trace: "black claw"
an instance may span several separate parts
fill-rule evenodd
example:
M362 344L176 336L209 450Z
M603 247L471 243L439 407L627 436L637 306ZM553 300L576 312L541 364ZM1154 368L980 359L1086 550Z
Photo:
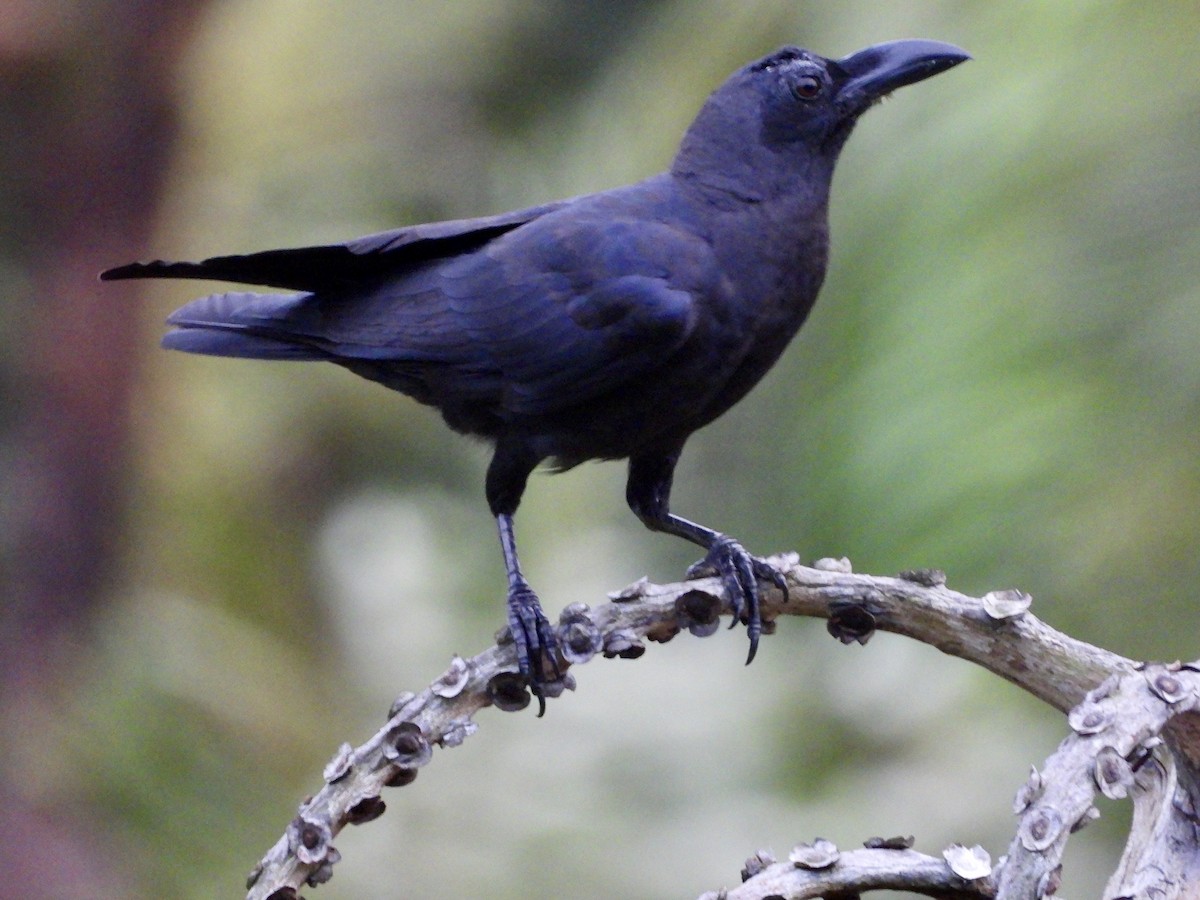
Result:
M776 568L760 558L752 558L755 573L758 578L771 581L781 592L783 600L786 604L789 598L789 591L786 577Z
M756 656L762 625L758 580L768 582L780 589L786 601L788 594L787 582L782 573L766 562L749 554L739 543L727 536L721 535L713 543L704 559L689 571L689 576L711 573L720 578L733 615L730 628L741 622L745 622L750 645L746 665L750 664Z
M545 714L545 692L543 686L547 680L547 662L554 680L562 676L557 661L557 643L553 629L543 612L537 596L527 584L519 584L510 588L507 600L508 625L514 640L519 671L525 678L533 695L537 698L539 707L538 718Z
M756 557L749 557L756 578L770 582L782 592L783 602L787 602L789 594L786 578L778 569L761 559ZM750 640L750 648L746 664L749 665L754 659L757 649L758 639L762 629L761 616L748 624L748 632Z

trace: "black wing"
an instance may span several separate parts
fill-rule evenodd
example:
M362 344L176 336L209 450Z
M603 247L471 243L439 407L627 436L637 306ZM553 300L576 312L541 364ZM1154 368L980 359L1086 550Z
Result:
M342 244L270 250L251 254L213 257L199 262L172 262L160 260L117 267L100 273L101 280L148 278L178 278L216 280L314 292L360 283L404 266L468 252L513 229L571 202L565 200L486 217L421 224L362 237Z
M194 352L266 358L331 360L440 407L466 401L488 404L497 416L548 414L609 391L664 364L693 331L705 306L700 300L721 290L721 278L709 244L691 233L663 223L629 219L581 218L570 209L540 218L473 251L404 267L374 281L293 296L236 293L211 295L182 307L167 320L180 329L165 337L165 346Z

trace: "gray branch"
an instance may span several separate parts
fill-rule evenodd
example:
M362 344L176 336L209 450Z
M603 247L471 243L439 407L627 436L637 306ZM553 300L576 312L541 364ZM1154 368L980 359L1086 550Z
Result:
M905 847L889 848L870 848L839 852L827 842L818 841L813 845L800 845L786 864L775 862L761 852L747 862L746 879L739 887L706 893L698 900L765 900L777 897L800 900L833 896L854 896L870 890L904 891L942 898L958 898L962 900L988 900L995 897L995 881L988 873L969 880L957 874L947 860L922 854ZM823 858L808 862L804 852L825 843L830 849Z
M741 885L708 898L852 896L872 889L898 889L938 897L1036 898L1052 894L1058 885L1061 855L1070 834L1097 816L1092 800L1097 790L1111 797L1133 797L1134 820L1126 850L1104 896L1178 898L1200 896L1200 859L1198 855L1200 723L1200 674L1191 666L1145 666L1061 634L1028 612L1029 597L1016 590L994 591L978 599L947 589L943 573L923 569L888 578L854 574L845 560L820 560L812 567L801 566L795 553L770 559L787 577L789 594L768 590L763 596L764 634L780 614L827 618L830 634L844 642L866 643L877 629L902 634L983 667L1069 715L1070 735L1017 795L1019 826L1006 857L993 869L982 849L949 848L940 860L913 852L905 846L880 846L840 853L827 842L798 846L789 862L748 866ZM331 842L346 824L363 824L384 813L383 788L410 784L436 747L454 747L475 731L474 716L487 705L514 712L530 703L507 633L495 645L469 660L458 658L424 692L399 696L384 726L359 748L344 745L325 768L323 788L303 804L281 838L250 874L248 900L285 900L329 879L340 856ZM699 578L663 586L640 580L593 609L578 603L564 610L557 628L565 674L546 691L549 697L575 686L571 668L596 656L635 658L645 651L647 641L665 642L685 630L698 635L711 634L728 611L718 579Z

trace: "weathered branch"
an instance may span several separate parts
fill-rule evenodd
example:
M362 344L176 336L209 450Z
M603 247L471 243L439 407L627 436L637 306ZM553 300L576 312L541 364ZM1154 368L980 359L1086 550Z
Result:
M1134 822L1125 853L1106 890L1105 897L1200 897L1200 857L1197 845L1197 779L1193 760L1197 746L1193 732L1200 700L1200 678L1194 668L1177 665L1154 665L1112 676L1092 691L1068 716L1073 733L1065 739L1040 774L1035 769L1015 800L1015 810L1022 817L1000 877L1000 897L1042 897L1046 884L1057 883L1061 857L1069 835L1099 816L1092 802L1097 790L1112 799L1134 798Z
M949 848L941 859L910 850L911 839L874 840L864 849L839 852L830 842L819 839L812 844L799 845L791 852L788 863L778 863L764 850L750 858L743 870L743 883L736 888L705 893L697 900L770 900L774 898L805 900L812 898L853 897L870 890L898 890L951 900L990 900L996 896L996 883L986 867L968 871L960 864L964 858L976 862L975 851L960 847Z
M1066 713L1075 732L1017 798L1022 821L1006 862L993 874L965 880L946 862L886 847L843 854L817 877L771 868L769 878L787 878L792 887L758 892L767 872L756 873L727 897L851 895L875 887L893 887L944 897L1040 897L1057 887L1058 861L1072 825L1090 822L1094 789L1131 793L1135 800L1134 833L1107 896L1145 896L1128 890L1129 885L1155 884L1164 898L1200 895L1197 887L1195 761L1200 755L1196 674L1186 667L1140 669L1135 662L1061 634L1028 612L1029 598L1017 591L997 591L976 599L946 588L944 574L927 569L886 577L853 574L845 560L822 560L808 568L791 553L771 560L787 577L788 595L772 589L762 597L766 634L781 614L825 617L831 634L844 642L866 642L877 629L903 634L986 668ZM251 874L249 900L295 897L299 885L327 881L339 856L331 841L345 824L363 824L383 813L382 788L409 784L432 755L432 746L454 747L475 730L473 716L487 705L515 711L530 703L507 634L501 642L469 660L455 658L446 672L420 694L399 697L385 726L358 749L345 744L325 770L325 786L303 805L288 829ZM642 655L646 641L667 641L684 629L701 636L715 631L726 608L717 579L700 578L661 586L642 580L611 596L610 602L591 609L579 603L564 610L557 629L566 669L601 654L631 658ZM547 694L575 687L570 671Z

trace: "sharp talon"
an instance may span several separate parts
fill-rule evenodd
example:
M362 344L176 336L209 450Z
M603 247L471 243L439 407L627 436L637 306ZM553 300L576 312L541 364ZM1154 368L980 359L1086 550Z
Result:
M781 572L770 565L761 560L755 562L767 570L767 576L780 591L785 604L789 599L789 590L787 580Z
M746 624L750 644L746 664L750 664L756 656L762 625L758 581L768 582L781 590L786 601L788 590L786 580L777 569L760 559L750 555L741 545L727 536L722 535L711 545L707 556L688 571L713 570L720 579L732 612L731 629L741 622Z
M509 628L514 640L518 669L525 678L532 694L537 698L539 708L538 717L544 715L546 706L543 686L547 680L547 657L553 680L562 676L557 661L557 643L553 629L545 616L535 593L526 584L518 583L511 588L507 599Z

